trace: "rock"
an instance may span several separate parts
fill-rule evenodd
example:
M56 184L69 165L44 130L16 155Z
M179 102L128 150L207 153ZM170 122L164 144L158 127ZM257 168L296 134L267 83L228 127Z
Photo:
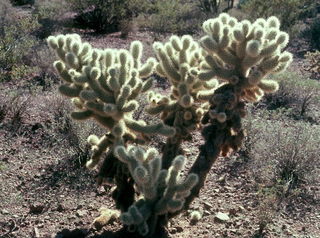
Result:
M212 203L210 203L203 201L204 207L206 210L210 210L210 209L214 207L210 204Z
M65 209L63 205L62 204L58 204L57 208L55 209L59 212L63 212Z
M2 158L2 161L5 162L9 162L9 157L6 157Z
M223 175L218 178L217 182L221 183L225 183L226 179L226 175Z
M8 215L9 213L10 212L5 209L4 209L0 212L4 215Z
M183 229L181 226L176 226L175 229L176 227L176 232L180 233L181 231L182 233Z
M34 236L32 237L36 238L40 238L40 234L38 228L36 227L34 227Z
M221 222L223 223L231 219L230 218L228 215L228 214L220 212L218 212L215 216L214 218L216 222Z
M234 190L233 187L228 186L224 186L224 190L227 192L233 191Z
M39 203L33 203L35 204L31 204L29 207L29 212L34 214L38 214L42 213L44 209L44 205Z
M234 208L230 208L229 211L229 215L232 216L236 216L238 212L238 210Z
M104 226L109 223L111 223L117 219L118 219L120 215L119 211L111 209L105 208L106 207L102 207L98 210L100 211L100 216L95 219L93 223L94 228L97 230L101 230L103 226Z
M170 233L173 234L177 233L177 231L175 227L174 227L170 229Z
M203 213L203 215L207 216L211 215L211 212L207 210L206 209Z
M97 191L97 195L100 196L106 195L107 193L104 186L99 186L101 187L98 187Z
M79 210L76 212L76 216L81 217L85 216L87 213L85 210Z
M244 207L240 205L239 207L238 205L238 211L240 212L244 212L245 210L245 208Z

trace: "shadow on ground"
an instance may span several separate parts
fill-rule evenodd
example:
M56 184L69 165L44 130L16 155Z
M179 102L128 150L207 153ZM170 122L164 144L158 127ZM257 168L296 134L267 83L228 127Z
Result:
M85 229L82 230L80 229L71 230L67 229L62 229L64 230L58 232L54 238L105 238L122 238L126 237L135 238L144 238L138 234L134 233L131 233L126 230L126 228L121 228L120 230L116 231L105 231L101 234L97 235L90 235L90 231ZM152 238L169 238L169 234L164 230L159 232L152 236Z

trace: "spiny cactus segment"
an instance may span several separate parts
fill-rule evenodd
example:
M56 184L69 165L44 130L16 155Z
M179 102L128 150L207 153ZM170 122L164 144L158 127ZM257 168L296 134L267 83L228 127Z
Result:
M161 168L162 161L155 149L149 149L146 151L139 147L129 146L127 150L122 146L118 146L115 150L115 155L123 162L127 164L130 172L137 186L137 190L141 193L141 198L129 208L127 212L121 214L120 219L124 224L129 226L131 230L137 229L140 234L144 235L148 234L151 221L152 213L157 216L175 212L179 210L183 207L185 198L189 195L191 190L198 180L198 176L194 174L189 174L183 182L179 181L179 175L185 164L185 158L182 156L177 156L173 161L169 169L167 170Z
M164 96L153 92L149 93L150 106L146 111L151 114L160 114L165 123L176 128L178 134L188 136L190 132L196 129L204 112L205 104L213 93L218 84L217 80L215 79L204 81L198 79L198 74L200 63L204 60L201 49L197 42L195 42L191 36L184 36L182 37L172 36L168 42L164 44L158 42L154 43L153 47L159 61L159 62L156 66L156 72L160 75L168 79L171 85L171 94L168 96Z
M247 101L252 102L259 101L264 94L276 91L278 88L278 82L264 78L271 73L277 73L285 70L292 60L292 55L288 52L283 50L287 45L289 38L288 34L279 30L280 25L279 20L275 17L271 17L266 20L261 18L252 23L247 20L239 22L234 18L225 13L221 13L218 18L208 20L203 24L203 28L206 34L201 40L201 45L206 49L205 62L201 66L201 71L198 77L202 80L211 80L213 77L236 86L241 93L241 98Z
M90 44L82 42L79 36L75 34L52 36L48 38L48 44L56 53L60 59L53 64L64 82L59 89L62 94L72 98L72 101L77 109L70 115L77 120L84 120L93 118L97 121L107 130L107 134L100 138L93 135L88 138L89 143L91 144L94 152L92 158L86 165L90 168L94 168L99 161L102 154L111 146L124 145L126 141L134 141L141 134L159 134L167 136L171 136L175 133L174 129L167 127L162 123L155 125L148 125L143 121L136 121L132 119L133 112L137 109L139 105L136 99L140 94L149 90L152 86L152 78L147 80L141 79L150 76L156 63L154 58L149 58L145 64L141 63L142 48L142 43L138 41L134 41L130 47L130 51L125 50L107 49L93 49Z

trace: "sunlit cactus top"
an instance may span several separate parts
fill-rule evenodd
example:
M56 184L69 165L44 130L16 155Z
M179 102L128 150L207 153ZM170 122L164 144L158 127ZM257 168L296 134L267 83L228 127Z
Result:
M285 70L292 60L292 54L283 50L287 45L289 38L288 34L280 30L280 24L278 19L273 16L265 20L261 18L252 23L247 20L239 21L225 13L223 13L217 18L204 21L203 28L206 34L201 40L201 44L207 52L205 59L205 63L201 65L202 70L198 77L203 80L210 80L213 78L217 78L223 81L230 83L239 87L243 95L243 99L250 101L257 101L262 97L264 93L275 92L278 88L278 82L264 78L271 73L277 73Z
M71 113L72 118L79 120L94 118L110 133L100 139L95 136L90 136L89 140L96 152L88 166L92 167L97 164L99 158L109 145L123 145L126 140L134 140L138 134L160 134L168 136L174 134L174 130L165 126L161 123L156 125L148 125L143 121L137 121L132 118L133 112L137 109L139 105L136 99L140 94L149 90L152 86L152 79L142 80L152 74L155 64L155 58L149 58L146 63L141 64L142 47L142 43L136 40L131 44L130 51L122 49L94 49L87 43L83 43L78 35L74 34L50 36L48 42L49 46L54 49L60 59L54 63L56 69L65 83L59 87L59 92L71 98L77 110Z

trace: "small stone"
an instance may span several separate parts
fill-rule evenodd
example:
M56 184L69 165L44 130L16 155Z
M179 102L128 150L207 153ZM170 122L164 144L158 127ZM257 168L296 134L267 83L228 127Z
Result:
M240 212L244 212L245 210L245 208L244 207L240 205L238 208L239 213Z
M85 216L87 213L85 210L79 210L76 212L76 216L81 217Z
M55 209L59 212L63 212L65 209L63 205L62 204L58 204L57 209Z
M234 216L236 216L238 211L238 210L234 208L230 208L229 211L229 215Z
M221 183L225 183L226 179L226 175L222 175L222 176L218 178L217 182Z
M119 218L120 214L117 210L115 210L109 209L105 207L101 207L99 210L100 212L100 216L98 217L93 221L93 225L96 230L101 230L106 224L114 222L115 220Z
M184 151L186 155L191 155L192 153L192 151L190 149L186 148L185 147Z
M170 231L171 234L175 234L177 231L175 227L173 227Z
M5 157L3 158L2 159L3 162L8 162L9 160L9 158L7 157Z
M233 189L233 188L229 186L225 186L224 189L224 190L228 192L228 191L232 191Z
M44 205L39 203L33 203L35 204L31 204L29 207L29 212L34 214L38 214L42 213L44 209Z
M218 212L215 216L215 221L220 222L225 222L229 220L230 220L230 218L226 213Z
M177 232L179 233L183 231L183 228L181 226L177 226L175 227Z
M34 227L34 237L36 238L40 238L40 234L38 228L36 227Z
M202 213L206 216L207 216L211 215L211 212L207 210L206 210Z
M8 215L9 213L10 212L5 209L3 209L1 213L4 215Z
M102 196L107 194L106 190L105 190L104 186L100 186L97 190L97 195Z
M210 205L212 204L204 201L203 204L204 204L204 208L208 210L209 210L214 206Z

